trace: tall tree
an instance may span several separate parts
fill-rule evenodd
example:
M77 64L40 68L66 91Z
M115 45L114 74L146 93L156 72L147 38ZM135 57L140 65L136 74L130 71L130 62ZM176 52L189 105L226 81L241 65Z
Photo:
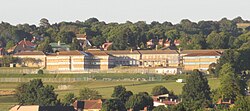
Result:
M169 93L168 89L161 85L157 86L155 86L152 90L151 94L154 96L165 94L169 94Z
M44 105L46 106L55 105L59 103L57 99L57 94L55 94L54 89L54 87L49 85L45 86L44 86L42 81L40 80L42 79L34 79L27 83L22 84L16 88L16 96L19 103L20 104L34 105L32 104L40 105Z
M99 93L98 91L90 89L91 88L84 88L80 90L79 95L80 97L79 98L83 100L90 100L101 99L102 97Z
M194 70L192 74L188 78L185 85L183 86L182 95L183 103L187 111L196 110L201 109L206 107L211 99L210 96L210 88L208 84L208 82L206 78L200 71L196 70Z

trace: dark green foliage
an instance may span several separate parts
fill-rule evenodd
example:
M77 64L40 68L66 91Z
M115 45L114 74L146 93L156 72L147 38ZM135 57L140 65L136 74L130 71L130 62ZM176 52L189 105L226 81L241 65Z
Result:
M238 97L236 100L235 104L233 105L235 105L232 109L232 111L250 111L250 105L249 107L250 101L250 99L247 97Z
M123 102L121 100L117 99L109 99L107 100L103 103L101 111L126 111L126 109Z
M168 110L165 106L161 105L159 106L157 106L157 107L152 110L154 111L167 111Z
M165 86L160 85L159 86L155 86L152 90L151 94L154 96L165 94L169 94L169 90L168 92L167 88L163 87Z
M1 66L4 67L9 67L11 63L15 63L19 60L18 59L12 56L4 56L0 58L1 62Z
M194 70L192 74L190 76L186 81L186 84L183 86L182 95L183 104L188 111L201 109L207 107L209 103L210 99L211 101L210 94L211 94L209 84L208 86L208 82L206 78L200 71L196 70Z
M64 97L62 101L65 105L69 105L73 103L75 100L76 99L74 93L67 93Z
M133 109L134 111L138 111L144 109L144 107L148 107L148 109L152 109L153 105L153 99L145 92L141 92L143 93L136 94L132 96L131 95L125 105L127 109Z
M39 69L41 70L38 70L37 74L43 74L43 70Z
M82 88L84 89L80 90L79 95L80 96L79 99L84 100L90 100L101 99L102 97L99 93L98 91L90 89L91 88Z
M54 91L54 87L49 85L45 86L43 84L41 80L42 79L36 79L32 80L28 83L21 84L21 85L17 87L16 92L16 96L18 100L19 104L24 104L31 105L35 104L45 106L49 106L58 104L57 95Z
M113 97L119 99L124 103L129 99L129 97L133 95L134 94L130 91L126 91L126 88L124 86L118 85L119 86L115 86L114 89L112 96Z

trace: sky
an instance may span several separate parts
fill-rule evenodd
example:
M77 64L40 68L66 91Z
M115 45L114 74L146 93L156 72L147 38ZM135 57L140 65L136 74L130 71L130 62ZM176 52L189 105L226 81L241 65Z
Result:
M180 22L183 19L188 19L195 22L203 20L210 20L217 21L225 17L229 19L235 18L239 16L246 20L250 20L250 10L249 3L250 5L250 0L0 0L1 5L0 8L0 21L7 22L14 25L28 23L38 25L41 18L47 18L50 23L58 23L64 21L70 22L74 22L77 20L84 21L89 18L94 17L99 19L99 21L104 21L107 23L114 22L123 23L127 21L135 22L140 21L145 21L150 24L153 21L163 22L166 21L171 22L175 24Z

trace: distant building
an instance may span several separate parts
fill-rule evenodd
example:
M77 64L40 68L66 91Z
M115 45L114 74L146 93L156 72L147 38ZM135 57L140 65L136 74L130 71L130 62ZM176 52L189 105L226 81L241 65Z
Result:
M85 100L75 101L73 104L74 109L77 111L100 111L102 107L102 105L105 100L99 99L97 100Z
M157 44L158 40L156 39L151 39L145 44L147 44L147 48L151 48L152 49L153 47L154 49Z
M76 37L79 42L80 46L82 46L82 48L92 46L92 45L88 39L88 36L85 34L76 34Z
M167 68L162 67L164 68L157 68L155 69L156 73L161 74L167 74L171 75L180 74L182 73L182 68L180 67L165 67Z
M29 41L25 39L23 40L22 40L15 45L15 46L10 48L10 49L7 50L8 53L15 53L25 51L31 51L35 50L35 49L37 45L32 43L32 42Z
M58 43L51 43L49 44L51 47L53 51L53 52L62 51L69 51L70 50L70 46L65 43L61 43L59 40Z
M153 98L153 103L154 107L156 107L162 105L166 107L168 106L175 105L179 104L181 102L179 100L175 99L168 94L162 94L164 95L159 95L151 97Z
M197 69L203 71L207 71L209 67L209 65L213 63L217 63L222 53L222 52L215 50L202 50L198 51L192 50L185 50L187 51L183 51L182 54L184 53L183 58L183 62L184 70L190 70Z
M16 57L20 59L18 60L23 62L18 64L20 65L18 66L33 67L39 67L44 68L46 66L45 61L46 59L46 55L41 51L22 51L24 52L20 52L13 55L13 57Z
M110 50L111 45L112 47L112 42L107 42L103 44L102 47L103 50Z

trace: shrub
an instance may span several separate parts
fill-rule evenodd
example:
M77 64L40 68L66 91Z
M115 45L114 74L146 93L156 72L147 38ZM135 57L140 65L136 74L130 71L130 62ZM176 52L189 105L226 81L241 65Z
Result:
M40 71L39 69L37 73L39 74L43 74L43 70L40 69Z

